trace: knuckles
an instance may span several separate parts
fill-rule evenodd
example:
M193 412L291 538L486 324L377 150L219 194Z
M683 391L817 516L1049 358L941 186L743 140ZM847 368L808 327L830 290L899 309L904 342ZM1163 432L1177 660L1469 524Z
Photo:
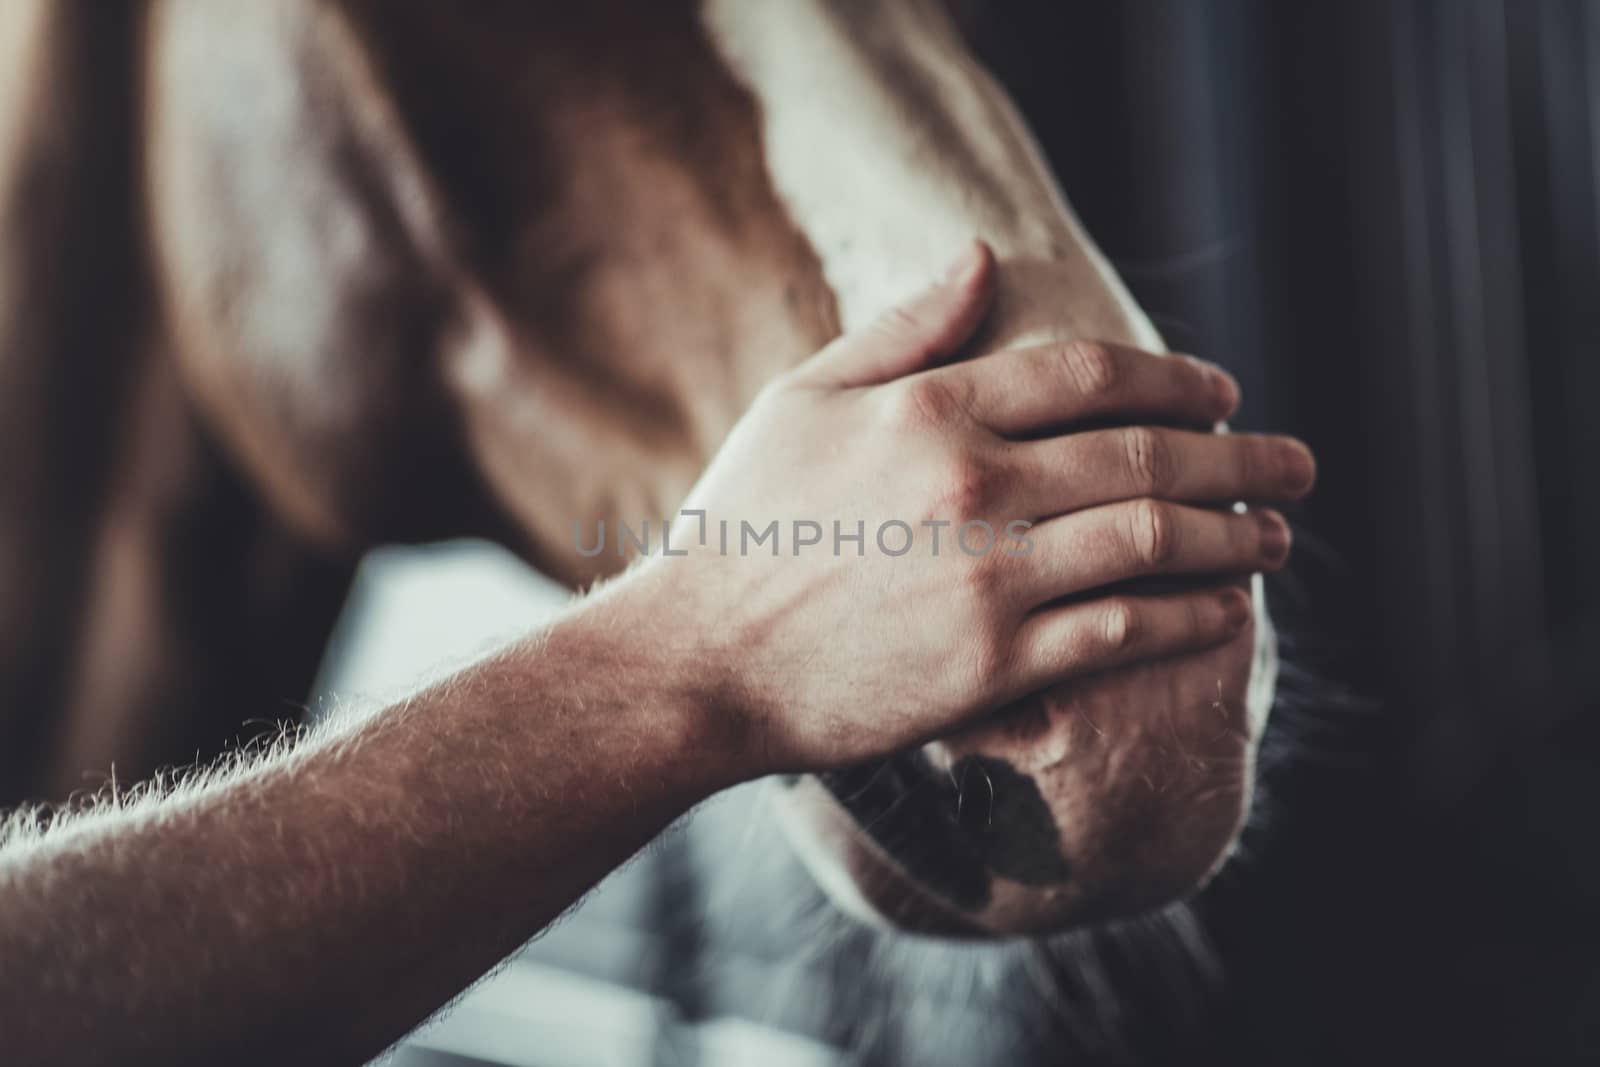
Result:
M1097 342L1079 340L1065 343L1056 351L1070 385L1080 396L1088 398L1104 396L1114 392L1118 383L1120 369L1113 353L1106 345Z
M961 701L965 703L981 701L1001 686L1012 664L1014 652L1010 642L1003 637L1003 627L996 625L992 613L980 610L966 638L951 661L952 683Z
M966 412L966 403L955 385L941 376L933 375L920 375L903 381L887 392L891 422L897 426L912 429L944 429L964 419Z
M962 571L961 579L965 588L985 602L989 601L1005 592L1010 585L1013 560L1003 549L991 547L989 551L971 556L957 544L954 549Z
M1099 628L1102 646L1106 652L1114 654L1126 653L1138 647L1143 636L1144 622L1133 601L1127 598L1119 597L1107 601L1103 609Z
M1128 508L1128 535L1134 560L1141 566L1154 569L1168 565L1175 558L1178 548L1178 524L1175 511L1170 505L1151 499L1140 499Z
M1131 485L1137 494L1143 496L1164 496L1169 492L1173 479L1173 459L1169 438L1157 429L1143 425L1128 427L1122 431L1125 460Z
M937 517L951 518L956 523L978 519L993 520L992 510L1002 499L1008 478L1006 473L996 461L977 450L969 448L956 448L946 457L936 473L936 487L932 504Z

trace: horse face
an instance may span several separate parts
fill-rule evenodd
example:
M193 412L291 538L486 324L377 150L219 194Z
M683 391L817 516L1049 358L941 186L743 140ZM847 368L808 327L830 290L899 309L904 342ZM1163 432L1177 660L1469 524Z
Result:
M1275 646L1257 578L1255 623L1228 645L1200 655L1059 686L915 753L850 771L792 783L778 803L798 850L820 883L841 906L859 915L915 929L979 935L1032 934L1154 909L1188 895L1207 880L1233 848L1251 800L1255 753L1275 685ZM816 249L846 329L860 324L914 287L971 233L990 239L1001 257L999 303L976 354L1018 344L1075 338L1117 339L1161 351L1160 339L1072 217L1009 102L972 59L936 3L857 4L834 0L778 5L712 0L705 11L712 38L761 105L767 167L788 211Z
M518 4L480 7L469 21L437 3L239 4L166 0L149 17L146 155L152 249L173 346L189 392L277 512L311 538L359 547L384 539L488 532L512 543L551 574L576 583L622 567L621 558L584 558L572 541L572 523L669 515L761 383L918 286L974 233L991 241L1000 258L1000 300L976 350L1089 336L1159 348L1160 339L1073 219L1021 123L932 2L863 4L838 0L626 4L627 36L604 2L560 13ZM794 844L821 885L847 910L906 928L977 936L1039 933L1153 908L1195 890L1228 854L1250 801L1254 754L1273 688L1272 636L1256 587L1257 624L1223 649L1054 688L937 743L874 766L791 783L778 805Z

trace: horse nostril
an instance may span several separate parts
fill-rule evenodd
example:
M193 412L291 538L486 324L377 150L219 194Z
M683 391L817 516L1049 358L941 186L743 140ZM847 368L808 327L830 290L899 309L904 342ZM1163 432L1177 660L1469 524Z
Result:
M971 836L984 866L997 875L1032 887L1063 883L1071 877L1071 866L1062 854L1060 834L1053 815L1033 776L1018 772L1008 761L992 757L972 755L961 758L950 770L950 780L956 784L956 824Z
M993 816L995 800L995 790L993 779L982 767L983 760L978 757L968 757L952 768L951 776L956 788L956 824L966 830L975 833L987 833L993 830Z

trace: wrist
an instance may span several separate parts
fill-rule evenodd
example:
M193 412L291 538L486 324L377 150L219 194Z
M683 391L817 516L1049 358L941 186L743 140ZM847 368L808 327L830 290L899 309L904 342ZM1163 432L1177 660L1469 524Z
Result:
M663 765L672 764L686 787L702 797L772 772L758 719L743 695L747 687L740 681L739 658L708 621L713 618L698 601L684 561L651 559L609 582L575 604L547 637L547 654L584 660L613 687L638 721L641 740L662 750Z

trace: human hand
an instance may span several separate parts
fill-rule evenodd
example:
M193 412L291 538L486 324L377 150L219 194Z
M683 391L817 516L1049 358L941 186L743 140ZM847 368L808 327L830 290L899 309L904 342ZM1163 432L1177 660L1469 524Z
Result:
M1237 404L1237 388L1212 365L1109 345L1059 344L1012 350L945 367L978 327L993 296L993 259L980 244L937 285L860 331L844 336L764 390L708 468L672 530L671 547L625 579L650 606L654 639L674 642L717 679L716 691L753 729L751 774L842 765L911 746L1027 693L1106 669L1217 647L1242 633L1250 622L1250 598L1226 577L1278 568L1288 555L1288 529L1276 512L1215 510L1219 502L1292 500L1310 488L1314 469L1305 447L1282 437L1192 432L1149 424L1211 426ZM1210 575L1214 584L1161 593L1084 595L1152 575ZM752 541L776 520L776 540ZM1107 419L1137 425L1091 428Z

